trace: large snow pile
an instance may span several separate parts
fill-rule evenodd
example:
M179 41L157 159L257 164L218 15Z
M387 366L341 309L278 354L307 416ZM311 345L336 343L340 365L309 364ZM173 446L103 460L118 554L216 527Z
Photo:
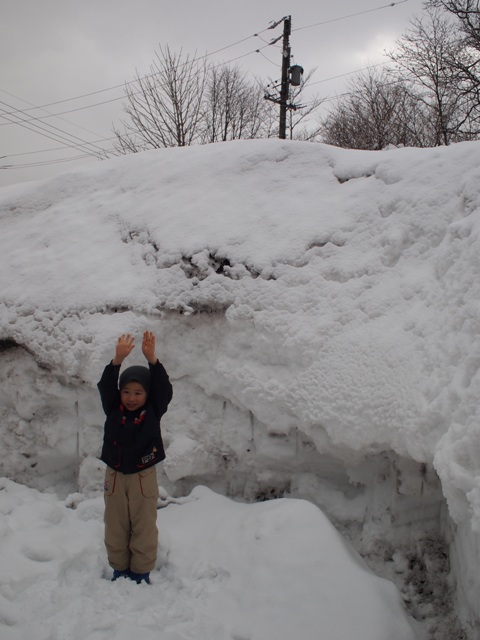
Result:
M185 149L170 149L112 160L47 182L1 189L0 282L0 416L5 426L0 433L2 474L27 484L91 496L101 484L101 471L95 460L100 445L102 418L95 386L119 333L155 331L161 358L174 383L174 400L164 420L167 454L161 481L173 495L202 481L233 496L248 498L289 493L310 498L339 520L365 522L372 494L361 487L377 487L385 457L396 467L395 494L412 498L418 519L428 503L429 521L441 519L435 497L427 501L438 473L452 519L462 534L462 543L452 540L459 575L467 564L465 619L472 616L480 591L472 566L464 560L480 532L480 444L478 439L480 262L480 144L472 143L431 150L394 149L381 152L351 152L315 144L272 141L240 142ZM377 502L379 530L387 510ZM130 362L142 362L139 352Z

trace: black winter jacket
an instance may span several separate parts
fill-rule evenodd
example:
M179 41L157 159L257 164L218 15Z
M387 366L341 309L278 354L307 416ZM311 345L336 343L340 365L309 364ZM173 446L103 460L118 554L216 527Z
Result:
M121 404L118 383L120 366L115 366L111 363L106 366L98 386L104 411L106 416L103 445L100 459L112 468L126 474L135 473L151 467L164 459L165 454L160 427L160 419L167 409L172 396L172 386L163 365L157 360L154 366L149 364L151 380L150 391L145 405L137 411L128 411Z

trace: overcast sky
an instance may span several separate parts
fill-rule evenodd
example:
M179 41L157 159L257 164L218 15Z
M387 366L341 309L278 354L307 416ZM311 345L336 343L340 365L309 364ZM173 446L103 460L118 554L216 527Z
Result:
M408 29L410 20L422 12L423 0L338 0L334 3L328 0L142 0L2 0L0 20L0 167L14 164L16 168L0 169L0 186L55 175L77 165L98 162L94 158L49 164L44 163L80 156L83 151L70 147L81 140L91 142L111 137L113 124L118 124L122 114L123 83L132 79L136 71L147 73L159 45L169 45L172 50L201 55L212 52L210 60L218 63L232 61L253 76L276 79L280 78L281 54L278 46L264 46L283 32L282 24L272 30L264 31L272 22L290 14L292 21L291 47L293 63L301 64L306 71L316 68L312 89L321 97L329 97L342 92L349 77L334 78L386 60L383 54ZM46 116L46 112L30 107L47 105L48 113L70 112L54 118L25 122L33 117ZM112 142L98 143L109 149ZM34 167L20 166L42 163Z

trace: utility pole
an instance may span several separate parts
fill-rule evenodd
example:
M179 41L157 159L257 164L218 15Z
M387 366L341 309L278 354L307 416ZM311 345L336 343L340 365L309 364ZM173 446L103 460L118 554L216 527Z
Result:
M291 52L289 39L291 34L291 16L287 16L271 25L268 29L273 29L282 22L284 23L282 52L282 60L281 81L280 85L275 85L275 89L280 88L279 92L275 95L266 92L265 99L280 105L279 136L280 139L286 139L287 109L296 110L298 106L289 103L289 88L291 83L294 86L300 86L303 73L303 68L299 65L290 66L291 60ZM283 36L278 37L269 43L272 45L279 41Z
M287 106L289 94L289 81L288 74L290 66L290 58L291 52L289 40L291 32L291 16L286 16L284 20L282 63L281 88L280 93L280 110L279 133L279 139L286 139L286 124Z

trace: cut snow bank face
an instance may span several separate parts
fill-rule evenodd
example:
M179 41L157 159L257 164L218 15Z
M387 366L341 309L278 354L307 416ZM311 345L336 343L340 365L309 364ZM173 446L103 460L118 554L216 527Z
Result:
M480 346L475 339L479 331L479 150L477 142L442 149L354 152L310 144L270 140L165 150L116 159L47 182L0 190L0 330L3 389L0 408L7 430L2 430L2 470L20 481L37 479L40 485L80 482L82 491L99 486L93 460L100 448L102 419L95 386L121 332L155 331L159 354L174 383L174 399L163 423L168 450L163 472L171 490L205 480L233 494L251 497L286 492L320 493L341 519L363 520L367 507L360 488L380 477L382 456L390 459L399 495L423 496L435 483L433 468L438 472L452 519L474 533L480 526L478 416ZM431 520L439 520L438 496L429 502ZM348 508L336 506L335 491L348 497ZM138 346L129 363L143 362Z

